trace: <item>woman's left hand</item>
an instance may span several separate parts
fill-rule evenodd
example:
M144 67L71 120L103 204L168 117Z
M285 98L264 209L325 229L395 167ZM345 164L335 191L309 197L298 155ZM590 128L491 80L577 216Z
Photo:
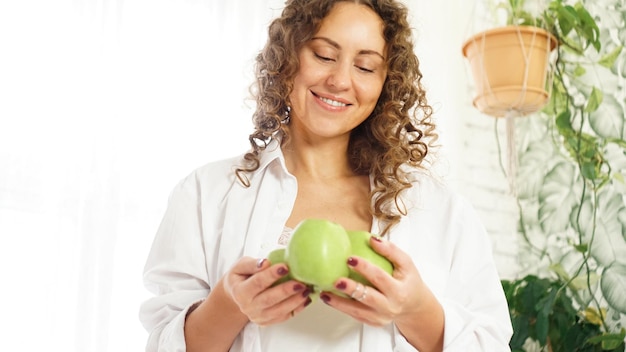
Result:
M419 315L422 306L425 302L433 302L429 299L423 300L424 296L432 299L432 294L423 281L416 267L410 257L396 245L388 241L373 238L369 241L375 251L384 256L394 264L393 274L390 275L379 267L363 258L355 256L349 258L348 265L353 269L368 279L374 287L364 285L348 278L341 278L335 284L335 288L348 297L344 297L328 292L323 292L320 297L327 304L341 311L366 324L376 326L382 326L402 318Z

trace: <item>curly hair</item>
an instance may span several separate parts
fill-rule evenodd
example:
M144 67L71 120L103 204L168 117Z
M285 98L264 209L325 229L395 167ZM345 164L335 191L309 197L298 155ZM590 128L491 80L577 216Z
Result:
M281 16L269 25L267 44L256 57L256 82L250 87L256 100L256 110L253 115L254 131L249 138L251 149L244 157L246 166L237 169L236 174L242 184L250 186L246 173L256 171L259 166L259 155L273 138L284 144L289 137L284 121L288 113L289 98L299 66L298 53L319 29L321 22L337 2L350 1L368 6L382 18L384 25L383 34L387 47L387 76L380 96L374 109L368 118L352 131L348 149L349 161L354 173L372 176L374 186L370 195L372 201L371 212L383 225L382 236L407 212L398 199L402 191L411 187L404 165L422 168L429 148L436 139L435 126L431 119L432 108L427 101L418 59L414 52L411 28L408 21L408 9L400 2L393 0L288 0Z

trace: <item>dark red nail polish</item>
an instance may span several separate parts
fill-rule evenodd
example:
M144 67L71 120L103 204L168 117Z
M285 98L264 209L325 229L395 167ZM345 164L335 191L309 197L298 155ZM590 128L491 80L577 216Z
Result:
M358 260L356 258L350 257L349 256L347 263L349 265L353 267L357 265L358 265Z
M331 298L326 294L322 294L321 293L320 298L324 303L329 303Z
M283 276L287 274L288 272L288 270L284 267L279 267L277 271L277 273L281 276Z
M312 303L312 302L311 298L308 298L305 302L304 306L306 307L307 306Z
M335 287L339 290L345 290L347 286L346 282L345 281L341 281L337 283Z
M293 288L294 292L298 292L304 289L305 287L304 285L300 284L295 284Z
M309 296L312 292L312 289L308 287L307 288L304 292L303 290L302 296L305 297Z

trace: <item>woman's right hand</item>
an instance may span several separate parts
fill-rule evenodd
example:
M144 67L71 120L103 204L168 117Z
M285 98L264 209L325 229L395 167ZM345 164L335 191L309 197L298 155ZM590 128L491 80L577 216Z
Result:
M271 286L274 282L288 274L288 268L283 262L273 265L266 259L255 259L251 257L242 257L223 278L225 292L234 301L241 311L250 321L262 326L278 323L287 320L305 308L311 301L309 295L312 291L304 284L294 280L290 280L275 286Z

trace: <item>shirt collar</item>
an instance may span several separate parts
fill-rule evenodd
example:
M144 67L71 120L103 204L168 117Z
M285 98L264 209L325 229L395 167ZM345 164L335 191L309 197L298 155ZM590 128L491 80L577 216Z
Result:
M272 138L268 144L265 149L260 152L259 165L259 169L255 172L263 172L271 163L276 161L279 162L282 168L286 172L288 172L286 167L283 153L280 144L280 139Z

